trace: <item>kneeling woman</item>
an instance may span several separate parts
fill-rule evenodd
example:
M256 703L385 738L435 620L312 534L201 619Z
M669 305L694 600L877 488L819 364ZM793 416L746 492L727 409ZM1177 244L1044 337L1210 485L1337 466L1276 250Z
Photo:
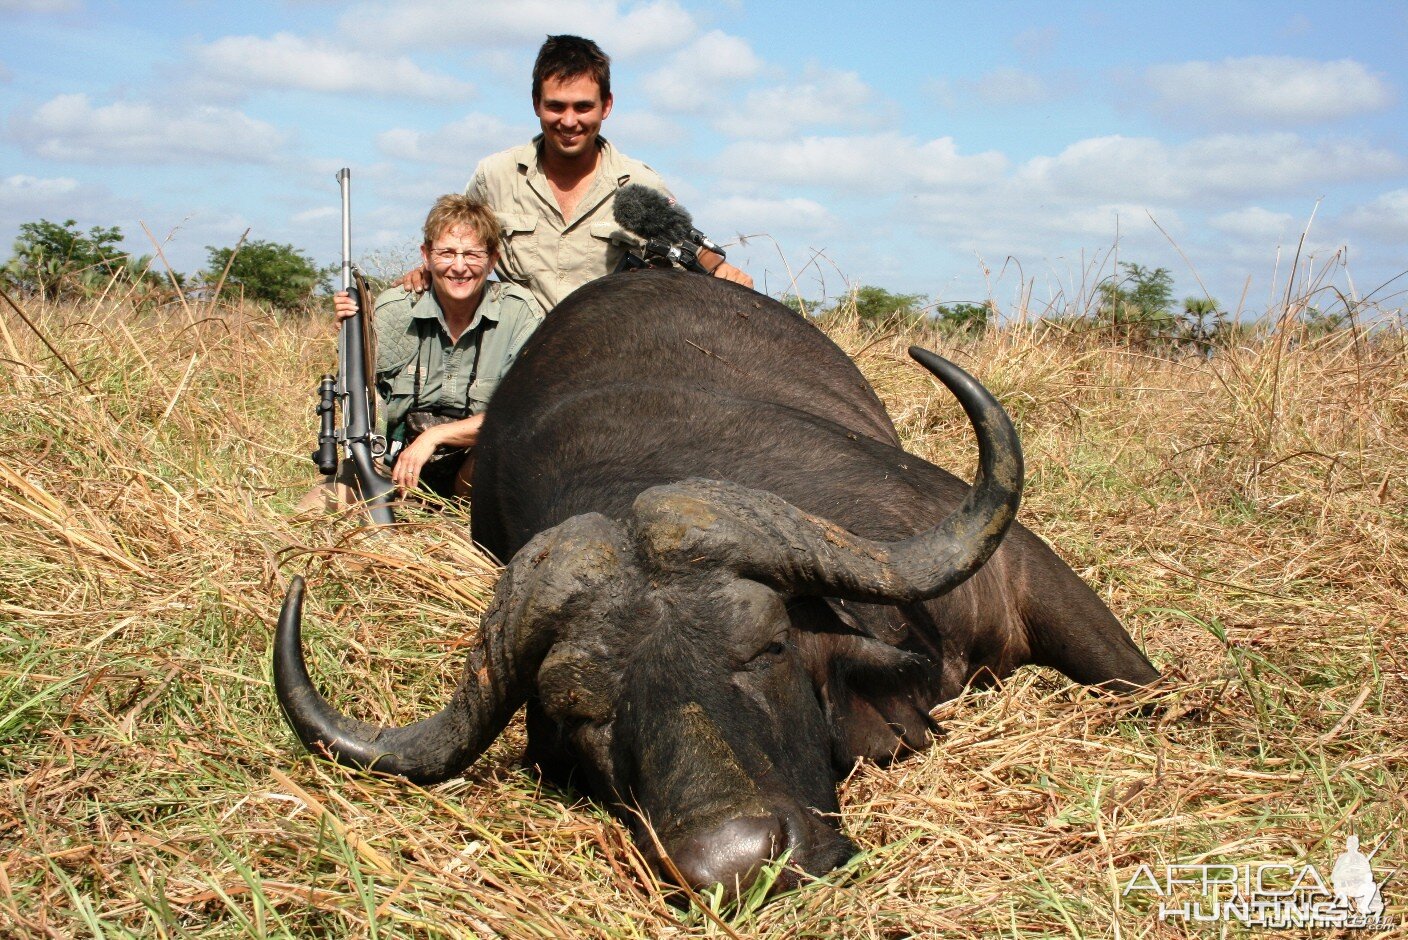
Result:
M384 407L392 482L406 492L420 485L443 497L467 495L473 463L472 452L489 398L528 338L542 321L544 313L528 291L515 285L487 280L497 260L500 227L493 211L464 195L440 196L426 219L421 254L430 275L430 289L418 294L399 286L379 294L374 307L374 328L377 339L376 386ZM355 313L350 296L340 291L333 300L339 320Z

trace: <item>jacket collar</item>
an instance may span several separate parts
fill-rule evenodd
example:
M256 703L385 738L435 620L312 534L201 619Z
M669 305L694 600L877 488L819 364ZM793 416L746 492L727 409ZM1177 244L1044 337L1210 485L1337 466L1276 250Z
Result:
M502 282L490 281L485 284L480 302L471 321L466 329L466 333L472 332L486 318L496 323L500 320L499 305L495 302L503 288ZM411 296L411 314L414 319L430 319L437 320L448 336L449 331L442 309L438 303L433 287L420 294Z

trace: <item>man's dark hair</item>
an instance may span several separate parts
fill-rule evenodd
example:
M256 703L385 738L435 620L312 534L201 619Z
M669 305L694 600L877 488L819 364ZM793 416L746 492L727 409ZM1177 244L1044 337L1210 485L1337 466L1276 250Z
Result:
M540 49L532 73L532 95L535 106L541 99L542 85L547 78L566 80L586 75L594 79L599 86L602 102L610 97L610 59L594 41L573 35L549 35Z

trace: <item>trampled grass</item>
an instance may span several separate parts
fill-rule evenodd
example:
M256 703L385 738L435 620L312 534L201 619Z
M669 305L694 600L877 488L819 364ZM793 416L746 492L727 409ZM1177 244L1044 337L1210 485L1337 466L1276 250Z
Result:
M1204 357L1162 358L1091 336L1017 323L968 343L920 334L875 337L844 321L830 327L878 387L912 450L966 475L974 464L971 436L954 402L902 354L909 341L935 348L983 378L1011 410L1024 440L1029 478L1022 517L1098 589L1169 678L1169 690L1152 713L1085 694L1055 674L1024 669L999 689L972 693L939 708L943 737L930 751L890 767L859 766L842 786L843 826L865 850L843 873L779 898L714 910L669 904L624 831L600 806L545 788L517 763L523 735L519 723L461 780L428 789L345 771L304 755L279 716L269 681L269 641L278 604L293 573L311 576L306 630L312 670L338 705L369 719L404 722L442 705L494 586L495 569L470 546L463 516L420 513L395 531L371 537L348 519L292 517L289 509L312 479L313 385L333 357L326 325L226 308L138 313L115 299L93 308L23 304L53 351L10 309L0 314L0 903L0 937L664 937L1213 936L1219 927L1160 921L1148 891L1123 891L1142 865L1275 862L1328 869L1349 834L1360 834L1381 878L1408 862L1403 834L1408 600L1408 351L1398 329L1308 337L1289 327ZM1408 876L1384 883L1389 918L1408 918Z

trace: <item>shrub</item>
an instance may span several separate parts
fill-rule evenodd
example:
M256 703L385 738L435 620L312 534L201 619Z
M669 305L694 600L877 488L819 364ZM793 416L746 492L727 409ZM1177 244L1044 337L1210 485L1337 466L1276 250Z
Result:
M160 278L149 271L150 257L134 257L120 247L124 238L119 227L94 226L85 233L77 229L75 220L69 219L60 224L45 220L23 223L13 248L13 254L0 272L7 283L16 289L51 301L74 297L88 297L100 292L115 281L127 282L146 281L160 284Z
M991 309L988 304L963 303L939 305L935 311L935 326L945 335L960 335L975 336L984 332L988 326Z
M291 245L256 240L234 248L219 248L208 246L208 267L202 278L210 285L215 285L226 270L225 289L237 288L246 299L285 309L299 309L307 306L316 292L329 289L332 268L321 268L309 257Z

